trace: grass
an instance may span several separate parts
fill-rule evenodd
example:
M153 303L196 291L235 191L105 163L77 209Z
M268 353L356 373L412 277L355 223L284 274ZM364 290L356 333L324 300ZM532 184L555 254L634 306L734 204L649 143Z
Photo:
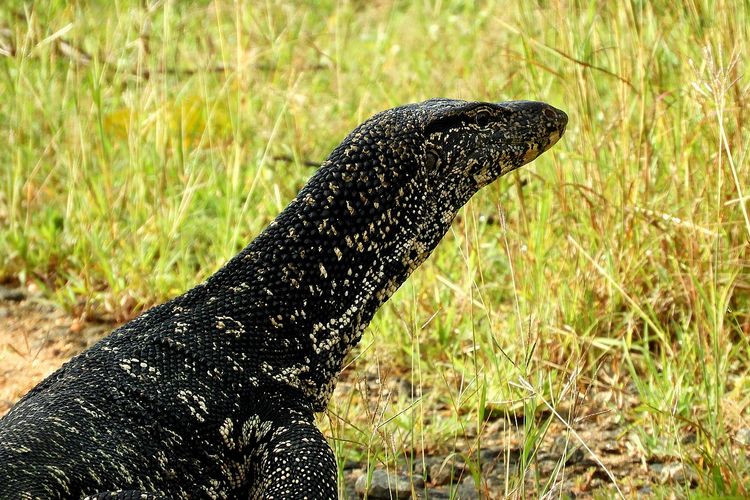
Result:
M747 73L750 3L724 0L657 1L413 2L270 2L246 7L233 2L49 2L10 2L0 9L0 128L6 146L0 149L0 279L38 285L45 295L77 315L126 319L206 278L272 220L313 172L305 163L318 163L359 121L382 109L435 96L496 100L523 98L544 100L565 110L571 119L564 140L532 165L483 190L463 210L444 242L376 317L345 373L346 383L322 422L341 464L350 459L394 467L436 449L463 454L476 480L482 480L478 460L490 410L523 418L520 467L508 470L503 492L521 495L555 492L550 479L534 472L536 455L555 416L542 409L599 398L613 419L626 427L628 444L641 459L683 462L696 480L655 491L661 496L750 495L750 463L734 437L750 423L750 313L748 179L750 80ZM418 397L382 389L406 380ZM380 388L373 396L367 389L376 378Z

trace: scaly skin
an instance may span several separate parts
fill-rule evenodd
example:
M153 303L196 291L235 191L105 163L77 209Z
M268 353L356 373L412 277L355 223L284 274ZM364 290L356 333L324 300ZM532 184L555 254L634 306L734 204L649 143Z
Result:
M330 448L314 424L313 413L326 407L345 356L358 341L375 312L431 253L460 209L480 188L537 157L560 138L567 122L566 114L543 103L522 101L491 103L436 99L383 111L359 126L339 145L287 208L246 248L201 285L129 322L60 368L20 400L0 422L0 498L200 498L336 498L336 467Z

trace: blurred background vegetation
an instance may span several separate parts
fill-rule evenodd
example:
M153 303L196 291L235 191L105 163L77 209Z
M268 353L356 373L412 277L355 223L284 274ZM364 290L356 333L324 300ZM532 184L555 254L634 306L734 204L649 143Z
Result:
M566 111L571 119L564 140L534 163L485 189L468 204L435 254L379 313L360 346L327 416L321 419L341 464L350 459L389 464L408 454L432 449L457 450L469 442L479 449L490 411L526 417L518 428L529 461L506 480L521 485L550 422L558 419L537 410L597 398L642 461L656 456L686 464L694 479L671 489L709 494L749 494L750 466L741 436L750 426L750 280L748 276L748 179L750 79L747 74L750 3L746 0L628 1L340 1L336 2L10 1L0 9L0 281L33 286L75 316L122 321L199 283L245 245L285 206L332 148L357 124L381 109L438 96L478 100L540 99ZM412 394L381 392L375 402L359 382L409 381Z

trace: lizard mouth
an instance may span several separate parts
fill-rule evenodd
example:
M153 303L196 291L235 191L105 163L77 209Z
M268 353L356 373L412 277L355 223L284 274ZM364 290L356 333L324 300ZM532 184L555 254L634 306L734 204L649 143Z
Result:
M527 150L523 157L523 163L525 164L530 162L537 158L540 154L544 152L547 148L540 148L538 144L535 143Z
M557 143L562 136L564 132L564 127L559 131L555 131L550 134L547 145L544 149L544 151L546 151L552 147L553 145Z
M567 116L562 111L554 110L553 112L560 114L558 118L559 123L558 128L549 133L546 143L542 144L533 143L525 154L523 158L524 163L531 162L558 142L564 133L567 123Z
M564 133L568 122L568 117L566 113L550 106L542 112L546 118L552 121L554 128L549 134L547 143L542 152L547 150L557 143Z
M541 144L537 143L532 144L523 156L523 163L529 163L551 148L555 144L557 143L562 136L563 130L559 131L555 131L550 134L547 141Z

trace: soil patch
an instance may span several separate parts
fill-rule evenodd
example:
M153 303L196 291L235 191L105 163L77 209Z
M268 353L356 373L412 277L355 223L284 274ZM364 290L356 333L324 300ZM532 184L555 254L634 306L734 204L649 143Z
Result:
M37 297L30 296L25 290L0 287L0 415L4 415L17 400L43 379L60 367L63 363L95 342L113 328L113 324L84 324L72 318L51 304Z

